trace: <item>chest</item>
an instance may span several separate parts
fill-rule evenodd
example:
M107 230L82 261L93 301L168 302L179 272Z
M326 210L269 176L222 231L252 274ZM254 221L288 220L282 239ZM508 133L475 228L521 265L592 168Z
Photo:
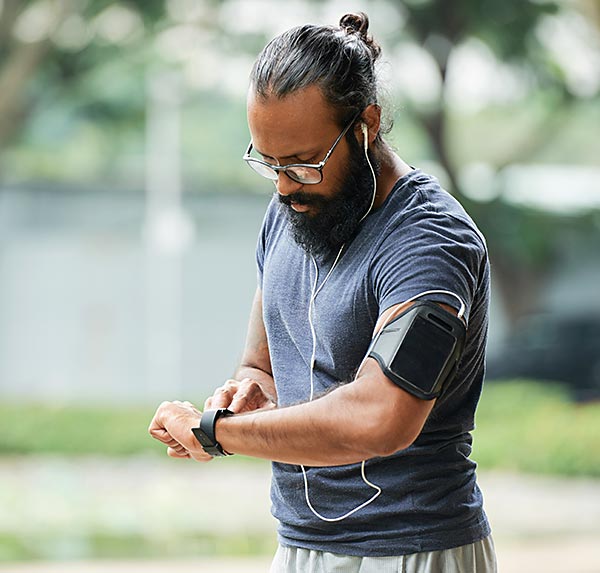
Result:
M294 245L276 243L267 252L265 257L263 287L263 305L264 319L274 369L290 370L289 363L297 357L305 364L310 364L314 338L316 342L315 372L320 378L323 386L351 380L369 345L378 313L378 308L371 289L367 261L360 258L350 249L342 255L332 270L333 259L315 261L302 250Z

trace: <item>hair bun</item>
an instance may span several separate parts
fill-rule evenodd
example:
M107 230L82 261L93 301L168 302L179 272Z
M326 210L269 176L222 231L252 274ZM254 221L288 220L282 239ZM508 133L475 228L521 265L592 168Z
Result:
M358 34L371 51L373 59L376 59L380 55L381 49L379 45L373 40L372 36L368 36L369 19L367 15L363 12L345 14L340 20L339 25L347 34Z
M368 16L362 12L356 13L348 13L341 18L339 25L349 33L358 32L362 36L366 38L369 24Z

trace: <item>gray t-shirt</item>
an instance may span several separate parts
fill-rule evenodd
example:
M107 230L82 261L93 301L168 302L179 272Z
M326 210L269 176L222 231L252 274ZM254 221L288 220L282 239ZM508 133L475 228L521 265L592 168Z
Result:
M319 519L307 506L301 467L274 462L271 494L273 514L279 522L280 544L351 555L384 556L445 549L471 543L487 536L490 532L475 474L476 465L470 458L475 409L482 389L489 302L489 266L484 238L459 203L440 187L436 179L416 169L399 180L383 205L364 220L315 300L313 319L317 340L314 374L315 397L342 383L350 383L369 346L377 319L386 309L426 290L439 289L455 292L466 303L467 337L457 376L438 399L419 437L410 447L391 456L366 461L366 478L383 489L378 499L341 521L329 522ZM267 210L257 249L258 277L263 293L263 313L280 407L309 400L312 344L308 313L315 271L311 258L293 241L283 209L275 198ZM310 500L316 511L326 517L338 517L371 499L375 491L362 480L360 464L307 469ZM317 259L320 285L333 264L333 256ZM459 303L450 295L433 295L425 298L459 308Z

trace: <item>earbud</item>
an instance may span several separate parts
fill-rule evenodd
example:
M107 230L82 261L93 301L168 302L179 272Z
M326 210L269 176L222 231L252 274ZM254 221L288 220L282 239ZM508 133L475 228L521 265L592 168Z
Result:
M361 128L363 135L363 145L366 152L368 148L368 129L366 123L362 122L361 124Z

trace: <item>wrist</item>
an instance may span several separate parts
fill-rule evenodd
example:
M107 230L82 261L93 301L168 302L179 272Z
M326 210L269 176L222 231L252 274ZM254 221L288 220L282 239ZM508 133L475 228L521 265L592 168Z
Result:
M216 427L217 421L221 418L233 415L233 411L223 408L212 410L206 410L202 415L198 426L192 428L192 432L204 451L208 454L214 457L219 457L232 455L223 448L217 439L216 434Z

